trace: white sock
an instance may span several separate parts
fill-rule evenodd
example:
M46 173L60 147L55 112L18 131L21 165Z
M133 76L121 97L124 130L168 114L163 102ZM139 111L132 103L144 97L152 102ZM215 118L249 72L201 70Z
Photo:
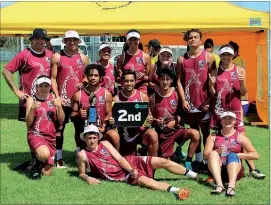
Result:
M80 151L80 147L76 147L76 149L77 155Z
M62 154L62 150L56 150L56 153L57 157L56 155L57 160L63 159Z
M196 161L201 162L203 161L202 153L200 152L195 154L196 156Z
M185 175L186 176L193 179L197 177L197 173L191 170L188 170Z
M180 188L170 186L167 191L171 193L177 194L180 189Z

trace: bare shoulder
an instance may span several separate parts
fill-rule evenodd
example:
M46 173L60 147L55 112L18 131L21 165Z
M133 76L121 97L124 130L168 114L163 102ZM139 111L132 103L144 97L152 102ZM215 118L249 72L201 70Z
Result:
M78 158L85 160L87 160L87 156L84 149L80 151L77 155Z

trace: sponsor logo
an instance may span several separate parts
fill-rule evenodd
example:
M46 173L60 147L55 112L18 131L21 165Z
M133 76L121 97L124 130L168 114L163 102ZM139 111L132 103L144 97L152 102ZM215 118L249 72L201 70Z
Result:
M54 105L53 106L53 101L47 101L48 108L49 107L53 107Z
M170 100L171 107L176 107L177 105L177 101L175 100Z
M80 59L77 60L77 65L79 66L83 66L83 61Z
M99 96L99 103L101 104L105 104L105 97L103 96Z
M108 153L106 149L104 147L103 150L102 148L100 152L105 156L108 156Z
M143 64L143 59L140 57L136 57L136 60L137 64Z
M231 78L232 80L236 80L238 76L237 73L238 72L231 72Z
M144 109L148 108L148 105L145 105L135 104L135 108L138 109L143 109L146 108Z
M200 70L201 69L205 69L205 60L199 60L198 65Z
M237 143L238 143L237 140L238 139L231 139L231 147L236 147Z

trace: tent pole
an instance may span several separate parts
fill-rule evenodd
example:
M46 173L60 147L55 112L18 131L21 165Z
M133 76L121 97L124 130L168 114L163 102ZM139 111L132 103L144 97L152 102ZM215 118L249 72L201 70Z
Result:
M267 31L267 49L268 63L267 61L268 69L268 104L269 120L269 130L271 127L271 104L270 106L271 100L271 77L270 60L271 60L270 53L271 55L270 50L271 50L270 39L271 30L269 28Z

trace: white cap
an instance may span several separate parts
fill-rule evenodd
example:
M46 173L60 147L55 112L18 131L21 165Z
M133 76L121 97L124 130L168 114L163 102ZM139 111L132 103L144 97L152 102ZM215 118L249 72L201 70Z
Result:
M137 32L134 31L129 33L126 35L126 38L127 40L131 38L132 37L134 37L140 39L140 34Z
M99 135L99 140L101 139L103 135L100 133L98 128L94 125L89 125L84 128L84 132L80 134L80 138L84 141L85 139L84 137L86 133L98 133Z
M101 44L99 48L99 53L102 49L106 48L110 48L112 51L112 47L108 44Z
M165 47L161 48L161 49L159 53L159 55L164 52L167 52L171 54L172 55L173 54L171 49L170 48L166 48Z
M222 117L230 116L234 118L235 120L236 118L236 114L230 111L225 111L227 112L223 112L220 116L220 119L224 118Z
M43 83L49 83L47 84L51 85L51 81L50 78L46 77L40 77L42 78L38 78L36 81L36 85L39 85Z
M75 38L79 39L79 43L81 43L81 40L78 33L77 32L73 30L70 30L66 32L64 37L62 41L64 44L64 40L68 38Z
M233 55L234 55L234 50L230 47L226 46L228 47L223 47L223 48L219 50L219 55L220 55L224 53L229 53Z

